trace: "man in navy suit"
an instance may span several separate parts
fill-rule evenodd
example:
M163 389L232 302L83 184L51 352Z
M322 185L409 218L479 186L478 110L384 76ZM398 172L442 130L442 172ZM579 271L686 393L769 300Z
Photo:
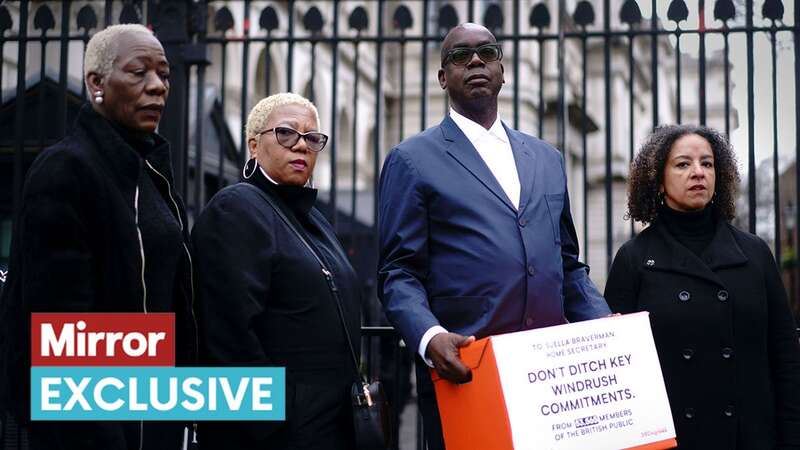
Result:
M428 367L434 368L441 377L455 383L469 382L471 373L458 357L458 349L477 338L610 315L606 302L588 277L588 267L578 261L577 237L570 213L563 156L546 142L506 127L498 118L498 95L503 82L502 50L491 32L482 26L468 23L455 27L444 39L438 76L441 87L447 91L452 109L440 124L397 145L387 157L381 174L379 224L380 229L379 294L388 318L411 349L417 351L417 379L419 404L430 449L444 449L438 410Z

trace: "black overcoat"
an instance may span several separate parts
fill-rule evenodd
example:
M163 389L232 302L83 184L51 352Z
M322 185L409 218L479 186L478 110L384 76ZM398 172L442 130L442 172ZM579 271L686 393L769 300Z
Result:
M198 312L202 363L206 365L253 366L286 366L286 422L222 423L200 424L202 447L232 449L351 450L353 428L348 391L356 375L336 305L317 261L253 186L271 197L300 231L333 273L356 354L359 354L360 298L356 274L328 222L313 205L316 191L296 186L274 186L258 170L250 180L227 187L215 195L197 220L192 232L198 281Z
M636 237L622 246L615 257L606 286L605 297L614 312L649 311L655 341L672 410L679 447L683 449L763 449L800 447L800 348L783 286L772 253L760 238L741 231L723 220L718 220L712 241L699 257L677 241L662 222L657 220Z
M24 423L29 417L30 347L30 312L143 312L148 304L173 304L176 315L176 361L179 365L194 364L197 338L192 307L192 269L188 245L177 270L175 301L147 298L142 279L144 253L137 224L137 197L138 181L145 170L145 161L119 134L108 121L86 105L80 112L73 129L65 138L42 152L33 163L26 176L20 211L15 221L7 283L0 301L0 404ZM180 429L169 437L162 423L120 422L62 422L42 427L54 432L54 440L46 444L48 448L112 449L173 448L180 444ZM184 240L188 244L188 232L184 206L172 183L169 144L156 135L156 147L146 159L167 181L172 201L168 205L180 218Z

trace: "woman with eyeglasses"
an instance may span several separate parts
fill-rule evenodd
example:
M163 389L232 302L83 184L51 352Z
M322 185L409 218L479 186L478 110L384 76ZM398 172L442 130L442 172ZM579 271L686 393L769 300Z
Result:
M200 347L202 364L217 366L286 366L286 420L282 422L217 422L201 426L199 435L207 448L246 449L352 449L354 445L349 389L356 375L337 306L317 257L332 274L355 353L359 355L360 299L356 274L328 222L314 206L317 191L309 186L318 154L325 146L329 137L320 132L317 108L309 101L294 93L281 93L261 100L250 112L246 126L246 138L251 157L243 169L243 181L222 190L216 194L199 217L192 233L199 287L198 317L201 342ZM285 217L304 238L308 247L287 224Z

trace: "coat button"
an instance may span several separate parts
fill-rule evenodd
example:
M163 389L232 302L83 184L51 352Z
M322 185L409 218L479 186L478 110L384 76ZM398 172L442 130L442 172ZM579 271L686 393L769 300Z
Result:
M723 358L726 359L730 359L733 355L733 349L729 347L726 347L722 349L721 353Z
M526 318L525 322L528 327L532 326L534 322L533 318L529 317L527 318Z
M532 276L535 274L535 269L533 265L529 265L527 269L529 275Z
M694 352L693 349L689 348L685 348L682 352L682 355L685 360L690 360L692 357Z
M724 415L727 417L733 417L735 412L735 409L733 405L730 405L726 407L724 411Z
M684 414L685 418L689 419L693 419L695 414L694 409L692 408L686 408Z
M681 291L678 295L679 300L683 302L684 302L688 301L691 297L690 293L689 292L684 290L685 291Z
M728 291L724 290L721 290L717 292L717 297L719 301L724 302L728 300L728 295L729 297Z
M520 227L524 227L526 226L528 222L524 218L520 218L518 221L518 223Z

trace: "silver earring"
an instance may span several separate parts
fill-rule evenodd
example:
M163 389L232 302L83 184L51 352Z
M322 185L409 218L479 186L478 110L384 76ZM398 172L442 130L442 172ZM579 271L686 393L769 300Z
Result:
M665 204L665 192L659 192L658 197L662 206Z
M103 92L101 91L96 91L95 94L94 100L96 104L102 104L103 102Z
M258 168L258 164L255 157L253 157L247 161L244 166L242 171L242 175L244 179L248 179L252 177L255 173L257 168ZM252 162L254 162L253 167L248 174L248 165Z

